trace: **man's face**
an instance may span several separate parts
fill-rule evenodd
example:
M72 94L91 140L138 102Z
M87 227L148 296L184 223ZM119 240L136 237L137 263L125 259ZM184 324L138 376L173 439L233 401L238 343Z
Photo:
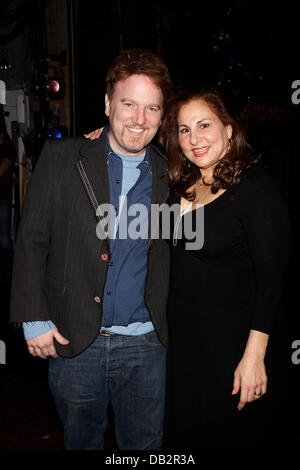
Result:
M106 93L105 100L105 114L109 117L110 129L108 134L111 147L117 153L124 155L133 156L145 154L145 148L151 141L155 135L161 123L163 108L163 95L161 89L157 87L151 79L144 75L140 75L136 74L116 83L110 100Z

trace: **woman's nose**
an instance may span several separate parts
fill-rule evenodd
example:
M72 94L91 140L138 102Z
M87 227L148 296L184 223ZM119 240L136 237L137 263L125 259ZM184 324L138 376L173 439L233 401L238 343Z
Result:
M190 133L190 142L192 146L193 144L193 146L197 144L201 139L201 135L198 131L194 130L191 130Z

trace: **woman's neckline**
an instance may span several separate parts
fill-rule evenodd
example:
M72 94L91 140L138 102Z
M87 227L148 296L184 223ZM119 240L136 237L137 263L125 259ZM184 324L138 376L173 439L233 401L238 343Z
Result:
M210 206L217 201L224 195L229 191L227 190L224 191L224 192L211 201L205 204L201 204L200 206L194 209L192 209L188 211L181 214L182 216L182 217L190 212L196 211L197 210L202 207L205 207ZM182 197L180 196L178 196L180 204L181 206L181 201Z

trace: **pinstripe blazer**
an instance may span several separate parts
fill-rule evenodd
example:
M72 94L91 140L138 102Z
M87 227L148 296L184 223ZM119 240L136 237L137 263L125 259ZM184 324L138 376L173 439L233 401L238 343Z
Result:
M81 138L68 138L46 142L30 180L22 211L20 225L18 231L14 257L10 317L11 322L25 322L52 320L56 325L60 333L71 342L65 347L55 342L56 352L65 357L72 357L87 348L97 336L101 323L102 311L101 302L109 259L109 240L102 240L97 237L96 230L97 221L80 176L74 163L80 161L93 189L99 204L110 202L105 140L104 134L97 140L91 141ZM145 301L150 313L152 321L162 343L167 345L167 330L165 310L168 290L169 268L169 252L167 244L163 239L149 240L148 257L148 266L145 291ZM152 203L159 204L165 201L168 195L168 180L164 171L167 165L167 160L156 148L150 145L153 173Z

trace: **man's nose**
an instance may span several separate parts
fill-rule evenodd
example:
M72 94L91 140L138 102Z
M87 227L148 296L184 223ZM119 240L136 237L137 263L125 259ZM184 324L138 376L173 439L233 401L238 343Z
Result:
M134 123L140 125L140 126L144 124L145 122L145 112L144 108L137 108L134 113L133 118Z

